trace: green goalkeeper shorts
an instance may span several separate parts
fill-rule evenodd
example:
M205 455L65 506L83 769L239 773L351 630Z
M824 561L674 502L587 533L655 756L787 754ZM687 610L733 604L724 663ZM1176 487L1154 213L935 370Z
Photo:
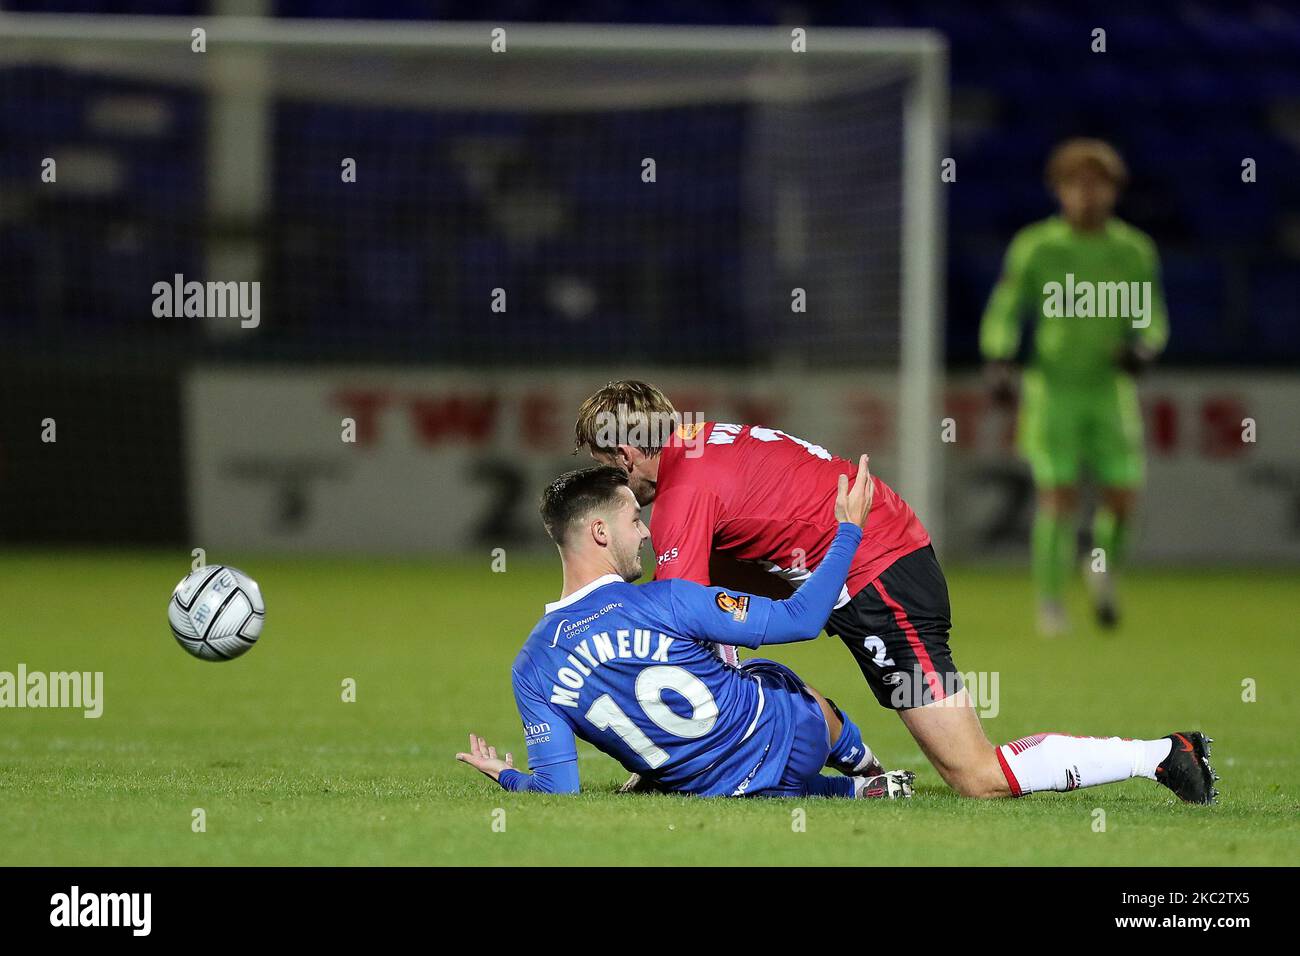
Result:
M1144 471L1142 418L1135 385L1131 377L1121 374L1091 384L1046 382L1039 370L1027 369L1023 377L1018 440L1021 452L1030 465L1035 483L1039 488L1078 484L1084 469L1104 487L1136 487L1142 483Z

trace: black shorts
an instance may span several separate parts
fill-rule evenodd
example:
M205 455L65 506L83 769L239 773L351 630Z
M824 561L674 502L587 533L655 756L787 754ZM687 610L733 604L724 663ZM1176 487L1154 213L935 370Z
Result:
M961 678L955 668L948 644L951 610L946 582L932 547L928 545L897 560L842 607L831 613L825 631L842 639L853 655L879 703L884 707L899 710L925 705L952 695L962 688Z

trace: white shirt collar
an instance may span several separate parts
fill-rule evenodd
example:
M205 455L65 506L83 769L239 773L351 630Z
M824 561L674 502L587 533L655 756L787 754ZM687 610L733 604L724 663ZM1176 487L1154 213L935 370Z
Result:
M558 601L545 604L545 613L548 614L577 602L599 588L614 583L624 583L623 578L617 574L609 573L592 581Z

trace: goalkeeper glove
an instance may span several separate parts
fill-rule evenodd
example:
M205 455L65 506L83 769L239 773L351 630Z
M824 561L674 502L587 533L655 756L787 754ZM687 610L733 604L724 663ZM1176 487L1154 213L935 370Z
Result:
M1117 363L1121 369L1131 375L1136 376L1140 375L1150 366L1156 355L1155 351L1144 345L1136 343L1124 348L1119 357Z
M1016 405L1018 398L1017 382L1018 378L1018 368L1013 362L1002 360L989 361L985 368L985 376L988 383L991 400L996 406L1010 408Z

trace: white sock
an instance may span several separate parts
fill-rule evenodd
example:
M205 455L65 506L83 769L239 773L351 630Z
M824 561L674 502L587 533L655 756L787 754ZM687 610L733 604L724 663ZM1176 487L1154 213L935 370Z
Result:
M1168 756L1172 745L1171 740L1134 740L1116 737L1107 738L1077 737L1054 733L1043 733L1020 739L996 748L1000 762L1014 796L1043 791L1066 791L1139 777L1155 778L1156 766Z
M866 769L868 765L876 760L874 753L864 741L862 744L863 754L854 767L853 773L860 773Z

